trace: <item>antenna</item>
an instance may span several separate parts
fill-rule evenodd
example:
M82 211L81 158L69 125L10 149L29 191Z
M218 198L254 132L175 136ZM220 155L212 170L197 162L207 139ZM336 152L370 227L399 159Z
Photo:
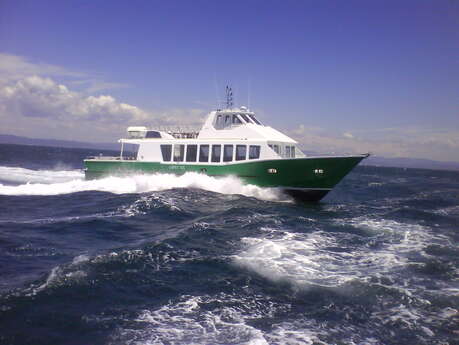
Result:
M216 105L217 111L220 107L220 103L218 91L218 87L217 76L215 72L214 75L215 88L216 94Z
M233 95L232 88L228 86L226 86L226 105L228 109L230 109L232 108L234 103L233 102Z
M247 90L248 90L247 92L248 94L247 99L248 97L247 102L247 107L250 111L250 79L249 77L247 81L248 85Z

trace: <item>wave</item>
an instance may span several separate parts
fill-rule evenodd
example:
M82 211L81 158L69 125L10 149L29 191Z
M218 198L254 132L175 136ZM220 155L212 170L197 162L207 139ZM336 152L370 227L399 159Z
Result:
M237 178L230 176L219 178L212 177L196 173L187 173L183 175L165 174L139 174L123 176L112 176L96 180L85 180L82 172L78 170L70 171L57 171L41 170L37 171L21 168L0 167L0 180L20 182L27 182L22 184L13 186L0 184L0 195L57 195L88 191L99 191L117 194L152 192L167 190L175 188L196 188L223 194L238 194L265 200L277 200L281 199L281 193L276 188L262 188L257 186L245 184Z
M47 184L59 182L66 182L71 181L75 179L81 179L85 176L81 170L34 170L17 167L10 167L0 166L0 181L12 182L17 183L42 183Z
M275 314L289 308L289 306L266 300L259 296L249 296L220 293L216 295L193 296L183 295L158 309L150 310L143 310L136 319L130 321L130 325L135 325L135 329L131 327L118 329L111 337L113 344L139 343L146 344L234 344L248 345L289 344L294 345L299 344L310 345L323 343L319 341L319 326L312 323L297 328L291 325L275 324L272 331L258 329L251 321Z
M246 237L241 239L245 249L233 256L234 262L238 265L255 272L266 278L275 281L288 281L299 287L311 284L326 287L336 287L361 275L359 261L364 259L357 254L344 252L334 252L326 249L332 247L338 247L334 239L327 234L319 231L311 234L300 234L284 233L278 238L260 238ZM364 266L370 263L365 261ZM341 264L347 261L347 265Z
M425 249L430 244L434 243L444 246L451 247L451 243L446 237L431 232L430 228L417 224L401 223L386 219L375 219L367 217L361 217L348 220L336 220L336 226L350 226L373 232L372 236L358 239L365 240L364 244L359 250L352 244L345 246L341 240L349 234L342 235L319 231L307 234L298 234L285 232L273 229L270 234L261 238L245 237L241 239L243 246L242 250L233 257L234 262L240 266L255 272L264 277L274 281L288 281L299 287L314 285L325 287L336 287L356 279L364 281L374 275L392 276L395 272L411 263L410 255L414 253L419 257L427 256Z

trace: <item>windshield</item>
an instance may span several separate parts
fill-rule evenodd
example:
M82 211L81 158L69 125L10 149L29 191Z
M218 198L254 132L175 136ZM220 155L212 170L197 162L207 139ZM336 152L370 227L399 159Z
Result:
M262 125L255 117L254 115L248 114L248 115L256 124L261 125Z

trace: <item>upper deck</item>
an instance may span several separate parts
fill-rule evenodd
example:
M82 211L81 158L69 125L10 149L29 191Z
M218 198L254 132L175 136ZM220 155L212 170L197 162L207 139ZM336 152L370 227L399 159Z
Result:
M296 141L271 127L265 125L257 118L253 112L242 106L243 107L219 110L211 112L200 130L180 127L166 129L160 128L152 129L145 127L129 127L128 132L129 136L125 139L121 139L122 142L131 143L142 144L148 139L161 139L168 140L181 139L214 140L250 140L280 142L291 144L296 144Z

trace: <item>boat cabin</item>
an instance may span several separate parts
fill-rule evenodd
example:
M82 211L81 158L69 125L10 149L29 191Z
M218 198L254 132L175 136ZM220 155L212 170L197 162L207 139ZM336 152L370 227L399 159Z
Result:
M182 128L153 129L142 126L132 126L127 129L128 137L119 140L122 145L120 157L115 159L123 159L124 144L133 144L136 149L135 156L130 158L140 161L148 161L187 164L230 164L234 162L242 163L242 161L276 159L290 159L305 156L298 148L296 141L269 126L264 125L247 107L241 107L214 111L209 114L204 124L200 130L186 130ZM101 157L102 160L109 157Z

